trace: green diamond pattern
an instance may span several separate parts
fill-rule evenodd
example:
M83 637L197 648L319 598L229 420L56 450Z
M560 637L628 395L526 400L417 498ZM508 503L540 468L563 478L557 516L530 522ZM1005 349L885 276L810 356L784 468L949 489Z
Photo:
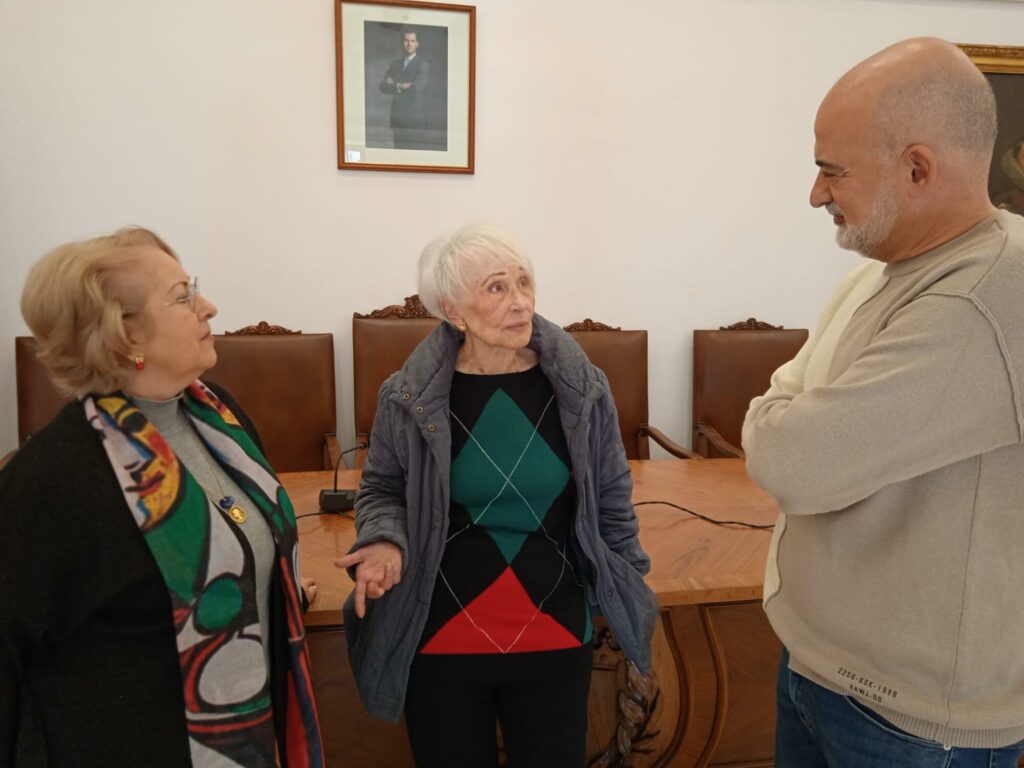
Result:
M497 389L485 406L472 431L473 440L468 440L453 463L451 499L466 508L473 520L488 532L510 565L528 535L539 528L551 504L563 490L571 473L542 437L535 435L520 462L520 456L534 432L534 426L512 399L501 389ZM536 517L524 501L520 494L530 502ZM515 469L508 485L504 478ZM481 450L481 445L493 462Z

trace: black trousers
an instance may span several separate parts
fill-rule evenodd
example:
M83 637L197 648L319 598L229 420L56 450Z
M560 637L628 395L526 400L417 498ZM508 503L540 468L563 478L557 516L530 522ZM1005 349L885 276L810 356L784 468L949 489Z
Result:
M585 740L587 725L587 704L591 674L591 664L578 665L572 674L537 680L511 681L484 680L476 682L438 680L435 675L419 674L415 662L410 676L405 705L406 724L417 768L493 768L498 762L496 723L500 723L509 768L582 768L585 764Z

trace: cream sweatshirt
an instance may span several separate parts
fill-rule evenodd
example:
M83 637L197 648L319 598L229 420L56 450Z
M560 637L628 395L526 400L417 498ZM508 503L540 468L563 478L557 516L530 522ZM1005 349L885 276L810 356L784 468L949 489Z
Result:
M848 276L825 309L818 328L795 359L775 372L769 392L752 402L742 431L749 472L778 502L783 513L773 539L766 576L765 609L773 628L790 651L792 669L840 693L851 695L911 734L956 747L1000 747L1024 739L1024 218L1001 211L955 239L908 261L887 265L867 261Z

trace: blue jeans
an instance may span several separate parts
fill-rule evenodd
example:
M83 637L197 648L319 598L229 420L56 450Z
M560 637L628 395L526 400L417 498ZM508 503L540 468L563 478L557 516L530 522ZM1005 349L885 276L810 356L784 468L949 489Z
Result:
M1016 768L1024 751L1024 742L998 749L945 747L941 744L911 735L893 725L853 698L835 693L791 671L788 667L789 653L783 648L777 684L776 768Z

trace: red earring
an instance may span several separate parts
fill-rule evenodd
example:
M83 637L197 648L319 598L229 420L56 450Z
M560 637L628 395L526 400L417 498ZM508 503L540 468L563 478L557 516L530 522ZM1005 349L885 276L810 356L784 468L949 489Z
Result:
M145 366L145 360L143 356L139 355L134 358L134 365L136 370L143 370Z

